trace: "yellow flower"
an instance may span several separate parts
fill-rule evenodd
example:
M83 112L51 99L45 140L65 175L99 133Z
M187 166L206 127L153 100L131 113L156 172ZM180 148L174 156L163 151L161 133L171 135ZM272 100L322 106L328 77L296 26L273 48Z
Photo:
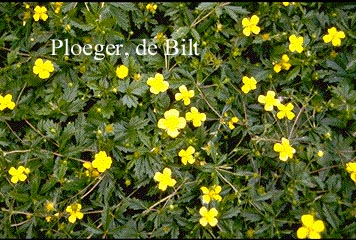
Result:
M50 216L46 216L45 218L47 222L50 222L52 217Z
M200 188L204 195L203 194L202 200L203 198L203 203L209 204L211 200L215 200L220 202L222 199L222 198L219 194L221 191L221 186L217 185L218 186L214 186L210 189L207 189L209 188L203 186L203 187Z
M105 127L105 132L108 133L112 133L114 129L112 125L111 124L107 124Z
M216 32L221 32L223 29L223 25L221 23L217 23Z
M270 38L270 34L268 33L266 33L262 35L262 39L265 41L269 40Z
M356 162L350 162L346 164L346 171L350 173L350 176L352 180L356 183Z
M86 176L88 177L93 176L91 177L96 177L100 175L100 173L93 167L91 162L84 162L83 165L83 167L87 169L85 172Z
M12 177L11 178L11 182L16 184L19 181L25 181L27 179L27 175L30 173L30 169L28 168L22 167L24 166L19 166L18 169L11 167L8 172Z
M346 163L346 170L349 172L356 172L356 162L350 162Z
M228 123L230 129L233 130L235 128L234 123L236 123L240 120L236 117L232 117Z
M36 6L34 10L35 12L33 16L33 17L36 22L40 20L41 18L44 21L46 21L48 17L47 12L47 8L43 6Z
M117 67L116 72L117 77L120 77L118 78L123 79L128 76L129 69L124 65L121 65Z
M82 219L84 215L81 211L80 213L81 208L82 208L81 204L77 203L75 203L66 207L66 212L70 213L70 215L68 219L70 223L75 223L77 218L80 219Z
M139 81L141 78L141 74L139 73L135 73L133 79L137 81Z
M100 151L99 153L95 154L95 158L92 163L92 167L97 169L100 172L104 172L105 170L110 168L112 163L112 160L110 156L107 156L106 152L104 151Z
M169 83L166 81L164 81L164 78L162 74L158 73L157 72L154 78L150 77L146 82L151 88L150 87L150 92L154 94L158 94L160 92L165 92L169 87Z
M250 19L246 18L243 18L242 22L243 28L244 26L243 33L246 36L250 36L251 32L255 33L253 34L258 34L260 31L260 27L257 26L257 25L259 21L259 17L255 15L253 15Z
M158 127L167 131L167 134L173 138L177 137L179 133L178 129L183 129L186 125L186 119L185 121L184 117L179 117L179 111L175 109L170 109L164 113L164 118L159 119L158 123Z
M293 154L297 151L289 144L289 140L283 137L281 141L281 143L275 143L273 149L274 151L279 152L279 159L282 161L287 161L288 158L293 158Z
M320 239L321 237L320 233L323 231L324 231L325 227L323 221L321 220L316 220L315 222L313 215L307 214L306 215L302 215L301 220L303 224L303 226L299 227L297 231L297 237L300 239L310 238L311 239Z
M63 4L63 2L55 2L54 4L55 6L55 10L54 11L57 15L59 13L61 8Z
M265 104L266 105L264 107L265 111L272 111L274 106L280 105L279 104L279 100L274 98L275 96L275 92L273 91L268 91L266 95L267 96L261 95L259 95L258 100L259 103Z
M283 53L282 60L280 63L276 63L273 68L276 73L279 73L282 69L289 70L289 69L291 66L290 62L289 64L289 59L288 55L284 54Z
M295 116L295 115L292 111L294 107L292 103L288 103L287 105L282 105L284 104L280 103L277 106L277 107L279 111L277 114L277 118L280 119L284 119L282 118L287 117L288 120L292 120Z
M241 88L242 91L246 94L251 90L257 89L256 88L257 81L253 78L255 77L248 78L247 76L243 76L242 81L244 85Z
M303 45L303 41L304 41L303 37L296 37L294 34L289 37L290 44L289 45L289 49L291 52L298 51L296 52L301 53L303 50L304 49L302 45Z
M212 208L209 210L204 206L200 208L199 212L202 217L201 217L199 221L201 225L205 227L208 224L213 227L217 225L218 221L216 217L218 215L218 211L214 208Z
M323 157L324 156L324 152L321 150L319 150L317 154L319 157Z
M155 181L159 182L158 187L160 190L165 191L167 188L167 186L173 187L176 183L176 179L175 181L172 177L171 179L171 170L168 168L164 168L162 173L158 172L155 173L154 178Z
M193 154L195 153L195 148L191 146L190 146L185 150L183 149L179 151L178 155L181 157L181 160L184 165L188 164L186 163L189 162L191 164L193 164L195 161Z
M37 58L35 62L35 66L33 66L33 72L34 74L38 74L41 79L45 79L49 78L50 74L50 73L54 71L54 67L51 61L50 60L46 60L45 63L41 58Z
M282 2L283 5L287 7L288 6L291 4L292 5L296 4L294 3L296 2Z
M159 41L164 39L165 41L165 34L164 36L163 32L159 32L155 35L154 39Z
M49 201L47 201L45 205L46 211L49 212L53 211L54 209L54 203Z
M6 94L4 97L0 95L0 111L2 111L6 108L10 108L8 109L13 110L15 106L15 104L12 100L12 95L10 94Z
M205 113L200 113L197 108L193 107L192 106L190 112L187 112L185 116L186 120L189 121L193 121L193 125L194 127L198 127L201 126L202 122L206 120L206 116Z
M153 3L150 3L146 5L146 10L147 10L152 13L154 14L156 12L157 6L157 5Z
M175 98L177 101L182 100L184 101L184 105L189 105L190 103L190 98L194 97L194 90L190 90L188 91L185 85L183 85L179 87L179 91L181 92L175 94Z
M332 43L332 45L335 46L340 46L341 44L341 39L345 38L345 33L342 31L336 31L338 30L334 27L328 29L328 34L323 36L323 39L325 43L333 42Z

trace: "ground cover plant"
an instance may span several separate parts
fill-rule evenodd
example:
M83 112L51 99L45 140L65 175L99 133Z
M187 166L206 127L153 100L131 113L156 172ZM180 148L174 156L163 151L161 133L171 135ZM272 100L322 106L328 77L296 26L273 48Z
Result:
M356 29L355 3L255 2L137 2L40 2L0 2L0 205L0 238L356 238L356 156L356 68L355 51Z

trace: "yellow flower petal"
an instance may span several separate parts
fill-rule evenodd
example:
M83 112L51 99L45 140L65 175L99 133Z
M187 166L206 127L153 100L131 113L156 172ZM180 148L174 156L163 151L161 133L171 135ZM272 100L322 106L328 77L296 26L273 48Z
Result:
M313 223L314 223L314 219L313 215L307 214L306 215L302 215L301 220L303 224L304 225L309 228L312 227Z
M314 222L312 227L314 231L319 232L321 232L325 230L325 226L322 220L318 220Z
M129 69L124 65L119 65L121 66L118 66L116 70L116 74L118 78L123 79L128 76Z
M321 237L320 233L312 231L310 232L308 237L311 239L321 239Z
M257 25L259 21L259 17L255 15L254 15L251 17L250 24Z
M308 228L304 227L300 227L299 229L298 227L297 234L297 238L300 239L304 239L308 237L309 232Z
M275 72L278 73L282 70L282 66L279 64L275 64L273 69L274 69Z

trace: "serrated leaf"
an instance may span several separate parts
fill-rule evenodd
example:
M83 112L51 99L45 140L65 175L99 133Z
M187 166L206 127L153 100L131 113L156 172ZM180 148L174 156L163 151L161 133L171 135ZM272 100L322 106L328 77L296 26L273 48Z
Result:
M34 40L33 44L36 43L47 43L49 39L50 39L53 34L53 32L45 31L41 31L39 32L35 32L31 33L31 38L35 39Z
M36 196L37 193L41 182L41 180L39 176L40 175L35 175L34 173L34 176L31 176L31 195L32 197Z
M321 124L329 126L342 127L344 125L344 121L342 119L336 118L329 117L325 118L321 120Z
M61 10L63 13L66 13L73 9L75 9L75 7L76 7L78 3L76 2L71 2L73 3L67 2L65 2L62 7Z
M342 67L341 67L335 62L328 59L326 61L326 66L330 68L339 72L339 73L346 74L346 73Z
M141 131L138 131L137 133L140 140L147 148L150 148L151 144L150 142L150 138Z
M250 12L240 6L225 6L224 9L229 16L234 20L237 22L238 20L238 14L245 15L250 13Z
M40 192L41 195L47 192L53 188L57 183L57 180L54 178L49 178L51 179L47 180L45 184L43 184L41 189Z
M128 205L130 209L137 210L144 210L148 209L150 204L147 202L139 199L133 198L130 198L123 200L126 204L127 201L127 205Z
M134 4L136 3L130 2L122 2L118 3L115 3L116 6L121 8L122 9L126 11L136 11L137 9L136 5Z
M241 210L241 208L239 207L233 207L231 208L230 208L227 212L222 215L221 219L229 219L236 216L240 214Z
M338 222L340 221L336 216L334 212L332 211L334 213L331 213L329 209L326 205L327 204L323 204L323 207L322 208L327 221L334 229L337 229L338 228L340 223Z
M127 13L123 11L119 11L121 12L117 12L117 14L115 15L117 18L118 24L119 22L118 26L126 31L128 31L130 23L129 17Z
M7 55L7 62L10 66L13 62L14 63L18 56L18 48L14 50L11 50Z
M185 27L180 27L172 33L171 38L176 40L182 38L183 38L187 35L190 30L190 27L184 26Z
M291 80L296 78L300 71L300 67L298 66L293 69L293 70L289 72L286 78L286 81L289 82Z
M78 22L78 21L71 19L70 22L70 24L74 27L78 28L83 31L89 31L95 28L95 26L88 24L83 24Z
M199 44L200 41L200 36L198 32L193 28L190 29L192 30L190 30L193 37Z
M6 41L13 41L18 40L18 37L16 35L10 34L8 35L2 38L4 39L1 40Z
M199 10L203 10L201 11L205 10L209 10L213 8L218 4L214 2L202 2L204 3L200 3L196 9Z
M64 89L63 99L68 102L71 102L72 101L77 97L78 93L78 87L76 86L74 87L68 87Z
M245 220L253 222L259 221L261 220L261 216L257 214L248 212L242 212L241 214L244 218Z
M141 96L146 92L148 88L147 84L143 83L145 82L139 81L133 81L135 82L131 82L130 87L129 85L130 93L131 93L137 96Z
M20 193L15 191L11 191L9 194L10 196L14 198L14 200L15 200L19 202L26 202L30 199L28 194L24 193Z
M134 107L136 107L138 104L138 98L133 95L125 94L121 99L122 103L129 108Z
M102 235L103 233L103 231L102 230L89 225L90 224L82 223L82 225L86 227L86 229L89 233L94 234Z

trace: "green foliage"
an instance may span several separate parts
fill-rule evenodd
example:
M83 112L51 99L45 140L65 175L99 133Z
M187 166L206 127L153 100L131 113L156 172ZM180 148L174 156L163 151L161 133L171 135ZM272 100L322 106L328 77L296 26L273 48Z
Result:
M0 219L0 237L5 238L275 238L296 237L302 214L312 214L326 225L321 237L342 238L355 238L355 200L356 186L345 166L348 162L355 162L356 130L356 20L354 3L298 2L285 6L279 2L252 2L156 3L157 9L150 11L145 3L116 2L36 3L5 2L0 4L0 95L11 94L16 107L0 111ZM157 125L168 109L177 109L183 118L192 106L207 116L199 128L188 122L175 139ZM69 45L122 44L119 54L106 54L98 61L93 54L65 54L65 38ZM292 103L295 116L292 120L276 118L277 108L270 112L265 111L258 98L272 90L283 104ZM105 151L112 159L111 168L93 177L82 163L92 162L99 151ZM188 48L188 38L197 43L198 54L185 54L167 55L165 39L173 39ZM166 167L170 168L176 184L165 191L160 190L154 176ZM32 71L37 58L51 61L55 68L48 79L42 79ZM203 206L218 209L217 226L201 226L199 210ZM157 95L151 93L146 81L161 72L170 89ZM286 137L296 152L286 161L281 161L273 146ZM203 202L201 187L221 186L221 201ZM244 36L242 20L257 15L260 33ZM323 38L332 26L345 34L340 46L325 42ZM182 84L196 93L188 106L174 99ZM13 184L9 170L20 166L31 169L26 179ZM79 202L84 217L70 224L66 207ZM304 37L303 53L289 51L289 36L293 34ZM195 149L193 164L182 165L178 152L191 146ZM158 53L139 55L136 50L145 38L147 45L156 44ZM257 80L256 88L246 94L241 91L243 75ZM48 20L35 21L33 17L37 5L47 7ZM288 55L291 66L277 73L273 67L282 61L282 54ZM122 64L129 68L128 76L121 80L116 74L116 68ZM53 39L62 40L64 45L53 55ZM236 116L239 122L229 122Z

